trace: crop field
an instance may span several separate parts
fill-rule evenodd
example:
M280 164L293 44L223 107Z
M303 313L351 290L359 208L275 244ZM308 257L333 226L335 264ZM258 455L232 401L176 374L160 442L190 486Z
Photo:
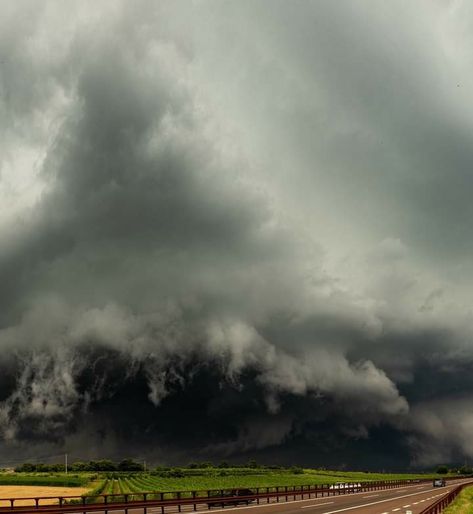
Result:
M9 498L30 498L50 496L54 496L58 497L63 496L87 494L88 488L76 487L59 487L43 486L5 485L0 487L0 507L5 507L10 505ZM30 500L19 500L15 502L16 506L34 505L34 501ZM52 504L57 503L57 499L43 500L40 505Z
M150 492L166 492L165 497L173 497L175 491L215 491L221 489L244 488L274 488L278 486L294 486L322 484L328 484L342 481L353 482L398 479L430 478L436 475L416 474L386 474L355 472L340 472L308 470L295 474L287 470L282 472L247 470L244 474L240 468L233 474L231 469L220 471L215 469L210 472L205 472L200 474L192 473L188 476L162 476L158 474L148 473L125 474L121 476L117 473L107 478L91 494L129 494L132 500L133 493Z
M204 494L208 491L215 492L222 489L245 488L251 489L284 487L318 485L339 482L354 482L403 479L432 478L436 474L390 474L359 472L317 470L297 468L287 469L255 468L218 468L212 467L199 469L179 468L162 468L148 472L81 472L65 474L61 473L0 473L0 498L6 498L1 486L19 486L30 487L32 494L34 487L41 486L41 493L36 493L37 496L51 496L63 494L68 496L77 495L78 499L85 494L92 497L87 501L101 501L100 495L111 494L118 495L115 500L121 500L126 493L130 499L134 499L134 493L148 492L158 494L164 493L165 498L175 497L178 491L183 492L183 497L187 496L186 492L199 491ZM67 493L59 493L54 489L58 487L69 488ZM15 493L24 496L19 488ZM150 493L149 498L157 497Z
M92 480L96 478L97 474L85 473L70 474L58 473L0 473L0 485L23 486L34 486L83 487L88 486Z

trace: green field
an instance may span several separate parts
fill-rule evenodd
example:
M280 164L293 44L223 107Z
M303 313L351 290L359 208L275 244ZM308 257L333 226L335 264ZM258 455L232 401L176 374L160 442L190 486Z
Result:
M228 469L224 471L215 469L197 472L194 470L186 476L162 476L162 474L144 473L124 474L114 473L105 478L102 484L94 490L94 494L131 494L147 491L171 493L165 497L175 496L171 492L182 491L215 491L221 489L244 488L273 488L277 486L294 486L322 484L328 484L342 481L349 482L425 478L431 478L438 475L432 474L388 474L357 472L347 472L308 470L296 473L287 470L281 471L253 470L237 468L233 474L232 469Z
M24 473L0 473L0 485L14 485L37 486L51 486L74 487L84 487L89 485L93 480L97 478L97 474L85 473L64 474L58 473L34 473L30 474Z
M463 490L452 504L446 509L444 511L445 514L473 514L473 487L468 487Z
M113 494L120 495L129 494L131 500L134 493L150 492L167 493L164 497L173 497L177 491L216 491L222 489L245 488L253 489L260 488L274 488L278 486L303 486L327 484L338 482L358 482L384 480L427 478L438 476L434 474L391 474L321 470L294 468L290 469L250 468L212 468L195 469L183 468L164 468L149 472L104 472L92 473L88 472L67 474L61 473L0 473L0 485L9 485L74 486L89 487L91 495Z

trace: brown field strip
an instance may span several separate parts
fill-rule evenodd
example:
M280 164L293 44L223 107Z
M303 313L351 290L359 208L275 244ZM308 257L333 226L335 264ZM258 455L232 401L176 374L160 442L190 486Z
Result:
M4 485L0 487L0 507L5 507L10 505L9 499L14 498L29 498L51 496L56 496L50 500L41 500L41 505L52 504L58 503L57 497L64 496L78 496L87 493L88 489L80 487L67 487L45 486L32 486ZM34 505L34 500L15 500L15 506L26 505Z

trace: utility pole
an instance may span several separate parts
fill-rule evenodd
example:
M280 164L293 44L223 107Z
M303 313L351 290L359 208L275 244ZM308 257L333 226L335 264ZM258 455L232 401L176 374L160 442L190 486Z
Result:
M69 473L68 472L68 455L69 454L65 453L65 474Z

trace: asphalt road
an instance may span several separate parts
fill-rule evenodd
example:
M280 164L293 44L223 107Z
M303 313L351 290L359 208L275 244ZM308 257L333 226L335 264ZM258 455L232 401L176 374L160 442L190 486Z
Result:
M417 514L447 493L462 480L450 481L446 487L433 487L431 483L425 484L415 484L394 489L346 494L285 502L236 507L212 508L210 514L239 512L237 514L336 514L340 513L355 514L404 514L408 511ZM161 509L152 507L148 509L148 514L161 514ZM136 510L130 509L127 514L143 514L143 509Z

